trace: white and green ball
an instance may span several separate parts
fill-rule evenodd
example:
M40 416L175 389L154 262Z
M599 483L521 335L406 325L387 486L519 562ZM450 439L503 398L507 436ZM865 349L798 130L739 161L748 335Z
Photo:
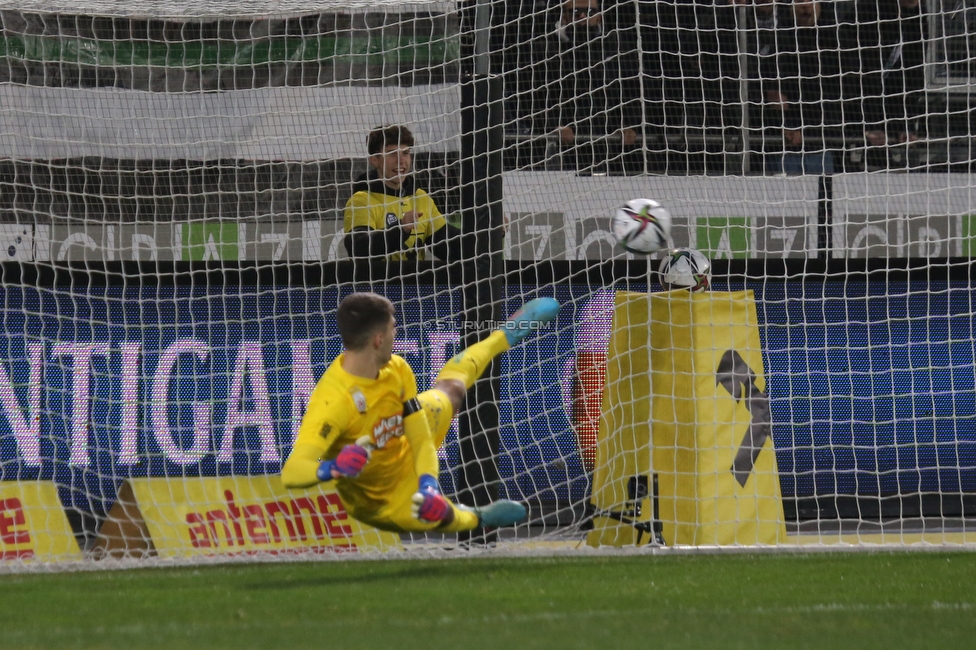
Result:
M659 267L659 280L663 290L686 289L692 292L706 291L710 288L711 278L711 263L700 251L689 248L677 248L670 251L667 256L663 258Z
M612 218L611 229L615 238L621 246L631 253L650 254L668 247L672 222L670 212L657 201L644 198L632 199L616 210Z

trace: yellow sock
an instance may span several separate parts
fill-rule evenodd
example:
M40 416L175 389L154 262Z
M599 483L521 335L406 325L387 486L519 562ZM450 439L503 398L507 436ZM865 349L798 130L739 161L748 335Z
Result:
M471 388L495 357L509 349L509 345L504 332L497 330L485 339L463 350L448 361L438 375L436 380L453 379L462 381L466 388Z
M455 515L454 520L446 526L440 526L435 530L446 532L459 532L473 530L478 528L478 518L475 513L465 507L454 504L452 505Z

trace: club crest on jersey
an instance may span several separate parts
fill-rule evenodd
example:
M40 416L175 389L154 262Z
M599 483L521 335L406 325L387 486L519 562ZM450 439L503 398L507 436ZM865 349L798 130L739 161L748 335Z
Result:
M357 409L360 414L365 414L367 410L367 404L366 399L363 393L358 388L351 391L351 396L355 405Z
M392 212L388 212L385 217L386 225L388 227L392 227L398 225L400 221L398 216Z
M395 437L399 437L403 435L403 418L401 414L397 414L388 418L381 419L373 428L373 438L377 448L383 448L390 439Z

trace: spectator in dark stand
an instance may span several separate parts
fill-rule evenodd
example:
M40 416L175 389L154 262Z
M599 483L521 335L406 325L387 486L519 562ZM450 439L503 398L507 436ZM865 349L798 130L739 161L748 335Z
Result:
M370 170L357 180L353 188L354 194L348 199L344 211L344 246L351 257L385 258L391 261L424 260L429 250L442 261L461 259L461 230L449 224L427 192L417 186L412 171L412 150L415 138L406 126L397 125L376 127L367 137L367 148Z
M832 146L839 146L843 128L843 113L841 100L842 70L839 31L832 4L821 0L796 0L778 15L779 23L772 38L776 55L763 57L762 64L765 68L762 75L766 88L766 109L763 114L766 128L766 171L770 173L807 174L832 174L834 170Z
M764 149L764 125L769 124L781 125L784 99L781 95L776 62L776 32L782 19L780 14L788 9L772 0L731 0L733 5L745 5L747 22L746 45L749 56L748 73L748 102L749 134L748 151L761 153ZM761 163L751 171L764 171L764 156L756 156L753 160ZM771 137L780 137L775 133L770 133Z
M638 143L641 124L639 61L635 43L636 24L619 30L614 20L607 20L598 0L564 0L559 16L546 33L534 35L527 49L531 62L519 72L518 92L522 95L521 107L534 132L556 135L564 150L564 161L568 158L580 170L601 169L604 161L609 163L608 171L621 171L625 168L624 159L639 154Z
M918 118L924 109L922 104L924 81L923 21L918 0L857 0L848 37L848 46L852 54L852 74L848 81L848 92L857 115L852 136L862 136L868 148L868 164L872 166L905 165L904 147L892 147L896 145L905 145L918 139Z
M781 12L785 8L773 0L734 0L733 4L746 5L749 11L747 16L749 27L748 52L757 58L757 68L765 70L770 59L776 56L776 48L775 37L781 21Z

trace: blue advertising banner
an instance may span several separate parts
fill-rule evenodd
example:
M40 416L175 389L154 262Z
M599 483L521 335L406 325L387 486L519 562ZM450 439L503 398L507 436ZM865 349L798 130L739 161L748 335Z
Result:
M99 512L111 506L119 483L126 477L277 473L288 453L311 389L341 347L332 317L339 298L353 288L235 287L210 292L204 287L176 287L44 289L10 286L0 290L0 480L55 480L66 505ZM747 285L756 291L773 428L784 497L976 492L976 399L974 319L976 292L962 285L835 282L811 283L771 281ZM502 450L497 462L509 497L582 501L589 491L588 464L592 463L592 417L599 417L599 356L605 353L612 309L612 290L575 285L540 289L567 304L555 326L501 356L500 408ZM414 367L421 390L428 388L441 364L458 350L461 295L454 287L391 287L386 294L398 305L400 328L395 349ZM440 453L448 491L460 458L455 431ZM512 286L504 310L508 313L536 293Z
M757 286L757 295L775 445L784 496L954 494L976 491L976 294L967 283L874 281L839 281L811 283L777 281Z
M342 348L332 316L341 296L338 288L261 290L253 287L229 288L218 294L192 287L162 287L135 289L93 287L84 292L14 287L2 290L0 358L0 478L4 480L52 479L63 486L62 498L77 508L101 510L111 505L118 485L126 477L255 474L278 472L289 451L308 398L318 378ZM572 329L572 310L567 310L552 333L544 333L509 353L503 361L504 393L518 393L502 400L504 452L498 462L503 475L527 486L533 494L555 489L565 499L572 485L579 496L585 493L586 483L571 425L561 405L559 373L563 358L572 354L572 340L554 332ZM420 390L428 388L441 365L460 348L460 292L431 287L385 291L398 307L399 333L394 349L416 370ZM460 466L455 427L441 453L444 470ZM546 465L558 457L560 477L552 476Z

